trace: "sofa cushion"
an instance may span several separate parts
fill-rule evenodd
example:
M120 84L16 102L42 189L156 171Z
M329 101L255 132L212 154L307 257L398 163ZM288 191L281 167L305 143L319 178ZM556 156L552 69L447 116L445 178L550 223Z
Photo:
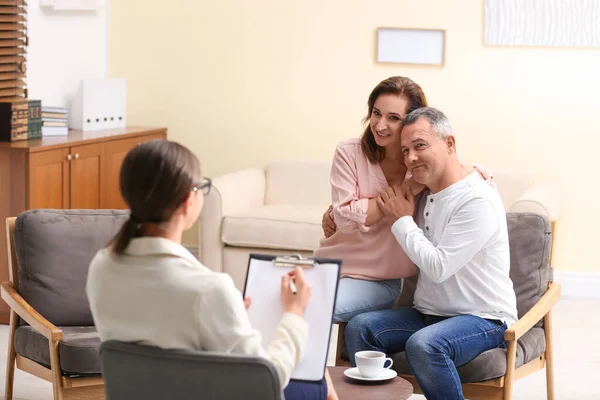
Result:
M479 382L499 377L505 375L506 369L507 350L502 348L495 348L482 353L468 363L456 368L463 383ZM543 328L532 328L518 341L516 359L516 366L517 368L541 356L545 349L545 338ZM392 368L396 370L399 374L412 375L406 359L405 352L401 352L392 355L393 363Z
M106 246L129 216L127 211L92 210L55 210L39 209L24 212L17 217L15 225L15 246L18 263L18 292L34 309L55 325L60 326L92 326L93 321L85 291L88 269L91 260L98 250Z
M239 213L224 217L222 228L222 241L227 245L231 246L261 248L303 250L312 251L319 246L319 239L323 236L321 225L322 216L327 207L316 205L304 205L274 204L255 208Z
M517 300L518 317L520 318L535 305L547 290L548 282L552 280L551 271L549 264L551 244L551 232L550 223L547 217L531 213L507 213L507 224L509 237L511 262L510 275ZM535 326L542 326L541 320Z
M59 343L58 349L61 369L65 375L82 375L101 374L99 355L99 349L101 341L94 327L70 327L59 327L63 332L63 339ZM50 368L50 357L48 340L31 326L19 326L15 332L15 351L20 355Z
M267 167L265 173L266 184L265 199L265 204L321 205L323 209L321 216L331 202L331 189L329 176L331 167L331 161L282 161L270 163Z

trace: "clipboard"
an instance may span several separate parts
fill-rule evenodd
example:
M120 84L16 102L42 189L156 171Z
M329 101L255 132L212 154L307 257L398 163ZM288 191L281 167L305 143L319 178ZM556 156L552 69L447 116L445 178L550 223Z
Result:
M259 254L250 254L244 292L244 297L252 297L252 304L248 311L248 315L251 325L260 332L265 346L272 341L274 332L284 312L280 297L281 277L292 268L299 266L304 267L305 277L312 287L312 293L304 317L309 325L308 343L303 357L291 376L292 380L313 382L322 380L324 376L328 353L342 260L306 258L300 255L284 256L278 256Z

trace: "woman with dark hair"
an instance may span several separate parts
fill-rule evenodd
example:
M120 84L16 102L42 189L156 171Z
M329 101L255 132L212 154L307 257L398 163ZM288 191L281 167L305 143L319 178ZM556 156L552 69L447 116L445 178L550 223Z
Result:
M170 141L154 140L137 146L127 154L120 171L120 191L131 212L130 216L108 247L99 251L91 262L86 289L96 327L102 340L115 340L145 344L165 348L195 349L260 356L267 358L273 363L285 390L286 399L307 398L316 399L337 398L327 374L324 380L315 384L290 381L291 374L302 358L307 344L308 325L303 316L311 294L311 286L305 281L301 267L282 275L280 293L284 312L274 334L274 340L264 350L259 332L251 327L246 311L250 304L250 299L243 300L229 275L211 271L194 258L181 244L182 233L193 225L199 216L204 202L204 195L210 191L211 181L201 175L200 164L195 155L182 145ZM290 289L290 280L295 281L296 295Z
M391 232L391 226L395 221L386 217L377 205L377 199L386 188L403 186L418 194L424 187L411 181L400 147L400 137L404 117L412 111L428 105L424 92L418 84L406 77L394 76L380 82L371 92L368 99L368 113L364 120L366 127L360 139L347 139L338 144L333 160L330 178L332 193L332 206L323 216L324 238L314 253L315 257L343 259L342 278L339 284L334 321L345 322L360 313L390 308L401 294L402 279L417 273L416 267L402 249ZM489 173L477 166L481 175L491 180Z

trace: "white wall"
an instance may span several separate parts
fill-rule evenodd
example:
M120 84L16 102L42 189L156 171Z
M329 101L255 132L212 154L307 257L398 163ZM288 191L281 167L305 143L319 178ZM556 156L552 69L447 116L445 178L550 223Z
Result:
M29 0L28 5L28 33L29 37L27 81L30 99L39 99L47 106L69 106L76 92L79 80L86 78L103 78L107 76L108 62L108 0L104 9L93 11L55 11L46 7L40 7L40 0Z

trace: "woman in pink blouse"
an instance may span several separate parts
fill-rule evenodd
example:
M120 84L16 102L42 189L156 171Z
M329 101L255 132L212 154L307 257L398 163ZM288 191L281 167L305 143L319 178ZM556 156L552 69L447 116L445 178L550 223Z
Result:
M349 321L353 316L364 312L390 308L401 294L403 278L409 277L417 272L416 267L404 252L391 233L391 225L396 221L386 218L377 205L377 197L389 186L400 187L405 181L413 186L413 192L423 190L410 181L400 148L400 136L403 118L411 111L429 105L420 86L408 78L396 76L380 82L373 90L368 99L368 114L364 121L368 123L361 138L345 140L338 144L333 161L330 178L332 193L332 206L324 217L324 226L328 224L332 226L314 253L315 257L343 259L341 278L339 285L334 321L339 322ZM483 176L487 175L478 168Z

